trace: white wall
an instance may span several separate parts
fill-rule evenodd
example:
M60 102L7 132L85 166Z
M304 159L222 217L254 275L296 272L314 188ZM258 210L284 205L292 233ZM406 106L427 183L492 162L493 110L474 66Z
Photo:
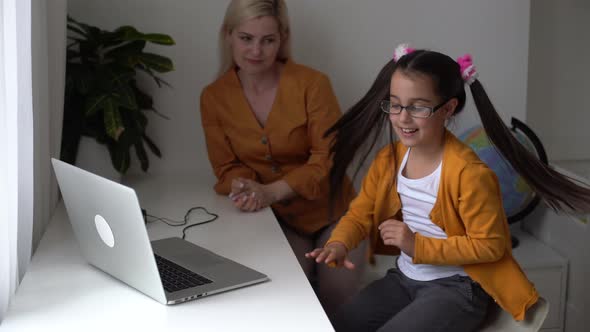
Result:
M381 67L391 58L395 46L401 42L409 42L420 48L430 48L443 51L454 57L470 51L480 72L480 78L498 109L507 121L511 115L524 120L526 99L529 20L529 1L448 0L442 1L417 0L413 1L369 0L365 1L343 0L292 0L288 2L292 26L295 60L323 71L330 76L343 110L348 108L366 92ZM178 44L170 48L153 46L150 50L170 56L175 63L176 71L164 76L174 86L174 90L150 88L154 94L156 105L173 119L167 121L151 116L150 133L161 148L164 159L152 158L150 173L200 171L210 172L199 116L198 99L201 89L213 79L218 66L217 53L217 33L228 1L160 0L69 0L68 7L70 15L79 20L108 29L130 24L145 32L158 32L171 34ZM478 118L470 104L456 125L463 129L478 122Z
M49 151L49 127L41 123L39 115L48 114L49 96L48 61L48 56L47 11L47 5L45 1L32 1L31 16L31 22L32 72L33 106L35 118L34 125L34 142L35 156L40 156L42 151ZM35 192L34 216L38 221L33 224L33 249L37 246L42 234L41 230L49 219L48 213L51 209L44 206L47 200L43 197L50 194L45 190L38 190L41 188L48 188L47 183L50 177L41 175L41 167L37 166L41 163L36 163L34 170L35 185L39 188Z
M589 2L581 0L556 1L552 0L519 1L507 0L417 0L413 1L389 0L288 0L293 34L295 60L323 71L330 76L341 105L345 110L364 94L382 65L389 60L396 44L407 41L418 47L440 50L456 57L466 52L472 53L482 81L494 103L506 121L512 116L527 121L542 138L551 158L590 158L590 150L569 142L587 142L590 137L587 128L590 121L590 85L590 45L579 40L579 34L589 30ZM163 160L152 159L151 173L201 171L210 172L198 113L198 99L201 89L214 78L217 67L217 32L228 0L68 0L68 10L76 19L110 29L128 23L143 31L168 33L176 39L177 45L170 48L154 46L150 50L171 56L177 69L164 77L175 86L173 90L148 87L154 94L156 105L173 119L166 121L152 116L149 131L164 152ZM587 226L577 224L569 219L552 216L538 221L533 220L526 226L540 238L570 259L570 284L568 294L567 331L583 331L590 322L582 311L589 304L587 287L590 268L583 256L590 248ZM457 124L457 131L477 123L478 119L471 102ZM530 56L529 51L529 18L531 25ZM582 105L582 111L570 108L574 105Z
M31 35L32 45L32 76L34 131L34 180L35 192L34 203L33 246L34 251L52 215L58 199L57 183L51 168L50 157L59 157L59 150L61 143L61 136L65 74L65 33L67 0L52 0L50 5L44 0L31 0L32 20Z
M536 0L531 2L527 118L529 123L543 141L550 159L590 180L590 150L587 143L590 139L590 67L590 43L585 39L579 39L582 33L590 31L590 2L581 0ZM590 319L585 310L590 304L590 267L586 253L590 251L590 226L576 221L572 217L558 215L548 210L543 210L527 221L527 228L543 241L558 251L569 260L569 271L565 331L587 331L590 327Z
M532 127L537 131L547 150L550 160L590 160L590 149L587 144L590 139L590 131L588 127L590 122L590 44L587 38L580 39L581 34L590 31L590 2L581 0L536 0L531 2L529 70L529 81L527 117Z

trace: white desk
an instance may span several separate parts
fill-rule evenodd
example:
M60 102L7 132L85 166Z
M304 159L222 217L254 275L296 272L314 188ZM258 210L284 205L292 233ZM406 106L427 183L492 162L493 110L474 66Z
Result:
M165 306L87 264L80 255L63 204L59 205L18 290L0 327L0 331L127 331L168 331L177 328L182 330L205 331L334 331L270 209L254 213L241 213L234 208L228 198L214 194L212 189L213 179L199 179L203 176L183 177L156 177L145 181L126 181L137 190L141 206L151 214L180 221L191 206L202 206L219 215L219 219L211 223L188 229L186 239L268 275L272 281L172 306ZM182 227L171 227L159 222L147 224L151 240L173 236L181 236Z

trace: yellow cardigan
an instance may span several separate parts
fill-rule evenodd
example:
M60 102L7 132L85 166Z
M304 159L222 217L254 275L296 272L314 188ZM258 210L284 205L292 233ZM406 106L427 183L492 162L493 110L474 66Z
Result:
M200 109L209 157L214 173L218 180L214 188L219 195L230 193L232 179L239 177L248 178L266 184L282 179L297 193L297 197L273 204L272 209L285 222L303 234L311 234L332 223L328 220L328 199L329 185L327 176L330 168L329 139L322 138L325 131L337 121L341 115L339 106L328 77L317 71L289 60L283 66L274 102L264 128L258 123L247 101L235 70L230 70L202 91ZM344 213L355 193L350 181L346 178L341 201L336 205L334 222Z
M523 320L526 310L537 301L539 295L512 255L509 228L502 204L499 185L496 175L477 156L472 150L447 131L445 137L441 177L436 201L430 214L430 219L448 235L447 239L428 238L417 233L415 239L415 254L412 261L417 264L450 265L461 265L472 279L480 284L485 291L505 310L517 320ZM382 149L376 157L364 179L360 193L353 201L346 215L342 217L328 242L340 241L350 249L355 248L362 239L370 236L374 252L383 253L383 249L389 249L389 254L399 254L399 248L384 245L377 230L378 225L387 219L401 215L401 202L396 189L396 175L407 148L397 141L393 146Z

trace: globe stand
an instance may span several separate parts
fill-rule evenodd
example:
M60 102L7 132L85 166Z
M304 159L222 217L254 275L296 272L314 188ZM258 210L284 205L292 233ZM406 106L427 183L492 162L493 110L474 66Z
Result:
M547 154L540 140L536 134L527 126L521 121L515 118L511 118L512 131L515 132L519 131L523 133L529 140L532 144L535 150L540 161L546 165L548 165L548 159ZM523 219L528 215L538 206L541 201L540 196L535 194L532 200L526 205L524 209L515 215L508 218L508 224L513 223L519 221ZM519 246L519 239L511 235L512 245L513 249Z
M517 136L528 140L528 144L520 143L532 152L536 152L537 156L542 163L548 166L548 160L546 152L541 142L536 134L526 125L521 121L515 118L511 118L511 130L515 135L522 134ZM483 127L479 126L470 129L460 136L460 139L467 144L477 153L481 160L485 162L491 169L497 172L492 162L493 158L486 158L486 155L482 153L482 140L479 136L483 135L485 141L493 146ZM534 210L541 200L539 196L533 193L533 197L524 207L524 208L513 215L507 216L507 221L509 225L519 221L523 219ZM512 248L518 247L519 241L516 237L511 235ZM503 174L497 173L498 177ZM500 153L500 158L504 157ZM501 159L506 163L505 159ZM512 166L508 164L509 168Z

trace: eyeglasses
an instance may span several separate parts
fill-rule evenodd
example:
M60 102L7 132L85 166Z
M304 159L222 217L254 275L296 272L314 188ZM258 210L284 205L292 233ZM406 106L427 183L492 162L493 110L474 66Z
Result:
M392 102L388 100L384 100L380 102L380 107L382 111L388 114L392 114L397 115L401 113L404 109L408 112L411 117L416 118L429 118L438 110L448 102L447 100L440 104L434 107L422 106L415 106L413 105L403 106L400 104Z

